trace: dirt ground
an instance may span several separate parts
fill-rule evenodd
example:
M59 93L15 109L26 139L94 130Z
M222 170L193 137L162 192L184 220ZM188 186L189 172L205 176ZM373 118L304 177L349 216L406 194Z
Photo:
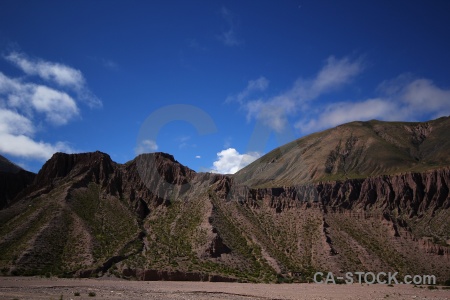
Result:
M239 300L258 299L315 299L319 300L330 299L418 299L450 300L450 290L443 290L441 286L436 290L430 290L426 287L422 288L416 288L411 285L397 285L393 287L385 285L362 285L358 284L346 285L300 284L253 284L231 283L191 282L177 282L159 281L155 282L131 281L116 279L70 279L26 277L0 277L0 300L6 299L10 300L17 299L71 299L75 300L90 299L109 299L113 300L124 299L136 300L147 299L186 299L190 300L223 299L235 299Z

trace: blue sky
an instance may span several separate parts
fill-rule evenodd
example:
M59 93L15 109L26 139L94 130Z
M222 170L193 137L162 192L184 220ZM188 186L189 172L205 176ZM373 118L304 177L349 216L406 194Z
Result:
M234 172L261 155L293 139L349 121L374 119L389 120L422 121L450 114L450 1L108 1L38 1L2 0L0 7L0 154L34 172L56 151L71 152L104 151L120 164L133 159L138 152L159 151L171 153L180 162L197 171Z

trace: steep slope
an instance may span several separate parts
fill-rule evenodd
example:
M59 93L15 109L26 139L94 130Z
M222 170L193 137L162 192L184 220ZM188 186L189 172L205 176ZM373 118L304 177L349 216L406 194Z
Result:
M338 181L321 182L316 184L286 187L252 189L247 187L236 188L231 198L238 199L242 203L241 210L245 210L251 225L243 227L243 231L256 237L266 245L268 253L285 267L284 271L297 270L308 278L314 270L330 270L337 274L343 275L345 271L358 270L377 272L384 270L406 274L433 274L443 279L450 274L450 221L450 167L433 171Z
M35 174L24 170L10 161L4 157L0 155L0 209L2 209L9 205L14 199L17 195L33 182Z
M4 274L22 275L45 274L56 274L62 276L95 276L107 272L121 276L132 276L147 279L232 280L242 279L257 281L260 276L258 269L264 268L272 281L276 279L276 273L263 262L256 261L250 253L252 248L242 237L232 236L230 243L234 248L233 255L219 233L230 234L227 230L239 231L235 224L217 217L223 215L220 208L215 208L212 198L224 194L222 188L230 180L223 175L196 173L175 161L172 155L160 153L142 155L124 165L115 164L106 153L97 152L70 155L57 152L43 167L37 176L34 184L27 189L25 196L11 207L0 212L0 268Z
M93 153L70 155L57 153L47 162L37 176L34 184L26 189L26 196L9 208L0 212L0 263L4 272L7 268L11 274L75 274L75 271L81 272L85 268L102 269L118 256L125 255L134 249L128 245L138 238L139 230L136 220L126 205L122 204L119 198L103 192L102 188L110 184L116 164L105 154L97 152Z
M172 155L161 153L144 154L125 164L117 164L106 154L100 152L69 155L57 152L42 168L33 184L24 190L12 206L0 211L0 269L3 274L52 274L62 276L101 276L106 274L143 280L194 280L267 282L310 281L316 271L332 271L336 274L360 271L384 272L397 271L401 274L434 274L440 282L447 280L450 273L450 166L448 154L448 117L424 123L355 122L306 137L275 150L233 176L195 172L176 161Z
M330 180L343 180L355 178L365 178L371 176L398 174L404 172L420 172L450 164L450 116L428 122L420 123L371 121L367 122L354 122L346 124L301 138L272 151L238 172L233 178L241 184L257 187L295 185Z

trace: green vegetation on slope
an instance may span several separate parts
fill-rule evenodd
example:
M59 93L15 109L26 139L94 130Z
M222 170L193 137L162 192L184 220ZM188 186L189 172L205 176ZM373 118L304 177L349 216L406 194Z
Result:
M275 149L233 175L236 183L260 188L265 187L290 186L322 181L342 180L382 175L391 175L406 172L422 172L428 170L450 165L450 116L423 123L413 122L383 122L379 121L359 122L353 122L304 137Z
M126 244L135 239L140 231L135 216L124 203L121 202L118 198L102 194L99 186L91 182L86 189L78 189L71 193L70 205L73 210L85 223L88 227L93 241L93 256L95 262L102 263L109 258L113 256L126 254L122 249Z

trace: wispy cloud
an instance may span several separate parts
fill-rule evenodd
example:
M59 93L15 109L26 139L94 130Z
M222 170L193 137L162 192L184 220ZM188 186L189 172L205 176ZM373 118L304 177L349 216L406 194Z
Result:
M149 153L154 152L158 149L158 146L155 141L147 139L145 140L140 141L135 149L135 154L137 155L145 153Z
M50 62L39 59L31 60L25 54L17 52L12 52L4 57L8 60L13 63L28 75L36 75L46 80L54 82L61 86L76 88L77 89L82 87L85 83L84 77L80 71L62 64Z
M341 59L337 59L333 56L330 56L326 61L324 66L313 80L305 81L300 80L296 83L296 87L300 93L301 96L308 100L314 99L323 94L340 88L352 82L354 78L362 72L364 68L364 63L362 59L358 58L353 60L348 57L345 57Z
M281 95L270 99L271 100L264 100L262 99L250 101L244 105L244 108L247 112L247 120L251 120L253 118L257 119L261 121L266 125L279 133L285 129L287 122L287 116L292 115L296 113L297 107L300 103L296 101L297 100L286 95Z
M236 95L232 95L227 97L226 102L231 102L236 101L242 104L244 100L248 98L251 95L256 92L262 92L266 90L269 85L269 80L262 76L257 79L249 81L245 89L237 94Z
M72 152L75 150L66 142L49 143L35 138L38 131L45 127L48 123L54 126L65 125L80 115L80 110L77 101L91 92L87 89L85 80L81 72L68 66L39 59L30 60L24 53L13 52L3 57L11 62L27 75L36 77L53 86L34 82L29 78L13 78L0 72L0 152L13 156L31 159L44 160L50 158L52 154L58 151ZM70 96L70 91L75 93L76 97Z
M115 61L108 59L102 58L101 61L102 65L106 68L110 70L116 70L120 67L119 66Z
M189 141L191 140L191 136L187 135L183 136L181 136L176 138L175 141L179 149L194 148L198 146L194 143L190 143Z
M444 89L437 86L429 79L419 78L414 78L410 75L402 75L394 79L383 82L378 89L380 94L377 98L354 101L348 101L330 104L320 108L321 114L305 116L294 125L303 133L310 133L315 131L332 127L344 123L357 120L365 120L376 119L390 121L396 120L401 121L409 121L420 120L424 118L435 118L450 115L450 89Z
M236 31L238 26L238 23L235 17L232 12L228 9L224 7L222 7L221 11L221 15L224 20L225 20L227 26L226 27L221 33L218 37L221 42L225 45L231 47L240 45L244 42L238 38L237 35Z
M228 148L217 153L217 160L213 162L212 171L213 172L225 174L233 174L254 161L260 157L261 157L261 154L257 152L251 152L244 154L240 154L236 149L232 148Z
M314 117L307 120L303 119L295 124L295 127L303 133L310 133L315 131L332 127L341 124L357 120L367 120L379 118L382 116L385 120L389 119L392 120L397 119L391 110L392 110L392 105L384 99L378 98L373 99L368 99L364 101L354 103L352 102L342 102L330 104L323 108L321 113Z
M224 143L223 147L226 148L230 148L232 140L232 138L233 137L229 136L224 139Z
M246 88L235 96L236 99L247 113L247 120L255 119L259 120L275 131L280 132L286 128L288 115L295 115L300 111L307 110L309 102L324 94L337 90L350 83L364 69L364 64L362 59L353 59L346 57L338 59L332 56L326 60L322 69L311 79L306 79L301 78L297 80L290 89L278 95L272 97L253 100L249 99L250 92L257 91L262 91L266 89L269 82L266 78L262 77L254 81L250 81Z
M308 79L300 78L295 81L291 88L277 95L269 97L255 97L255 93L267 90L269 82L265 77L250 81L246 87L239 93L226 99L227 102L236 101L247 114L247 120L256 119L277 132L285 130L289 120L298 119L294 126L300 133L305 134L328 128L351 121L376 119L389 121L396 120L414 121L450 115L450 90L437 86L432 80L425 78L416 78L410 74L404 74L393 79L382 82L376 90L375 96L357 100L345 101L339 100L332 103L325 103L320 100L321 96L338 90L352 83L355 79L364 69L366 64L362 58L353 59L346 57L340 59L330 56L315 76Z
M87 58L92 61L99 65L100 65L106 69L113 71L115 71L119 69L119 64L115 61L107 58L92 56L88 56Z
M195 39L188 39L187 41L188 47L194 50L199 52L203 52L208 50L208 48L202 45Z
M79 99L87 103L91 107L101 107L102 103L87 87L85 78L79 70L73 68L63 64L28 57L26 54L18 52L12 52L3 57L12 63L22 70L26 74L32 76L37 76L49 82L52 82L61 87L70 89L76 92Z
M401 76L396 79L389 81L383 82L381 86L381 91L385 93L384 97L399 103L402 115L406 117L420 117L426 114L431 114L435 117L437 117L450 114L450 89L444 89L436 86L432 80L424 78L411 79L407 81L400 82L399 79L403 79L406 76Z

